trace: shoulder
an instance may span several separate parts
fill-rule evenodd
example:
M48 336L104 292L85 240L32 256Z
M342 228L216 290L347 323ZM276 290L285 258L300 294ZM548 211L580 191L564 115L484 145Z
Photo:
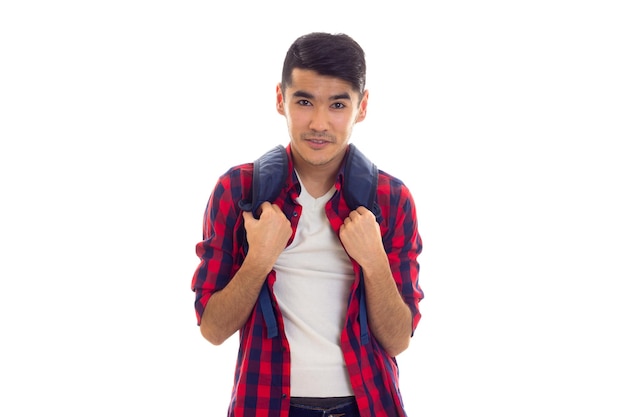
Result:
M411 192L403 181L397 177L394 176L383 170L379 169L378 172L378 188L377 192L379 198L385 196L399 198L403 197L406 198L411 198Z
M401 236L403 240L415 235L408 230L416 230L417 224L417 213L415 203L412 195L409 189L402 180L384 171L379 170L379 175L377 193L377 201L381 214L382 221L380 222L382 236L386 239L393 238L397 236Z
M391 222L407 217L412 218L416 218L416 208L413 196L406 184L400 179L390 174L385 171L379 170L379 174L377 192L377 202L384 217Z
M246 190L251 186L253 171L253 163L245 163L243 164L237 165L230 168L218 178L217 187L231 190L231 193L236 193L241 194L242 190Z
M233 166L219 176L210 195L207 209L214 214L221 212L225 213L232 210L237 210L238 201L245 200L251 191L253 167L252 162Z

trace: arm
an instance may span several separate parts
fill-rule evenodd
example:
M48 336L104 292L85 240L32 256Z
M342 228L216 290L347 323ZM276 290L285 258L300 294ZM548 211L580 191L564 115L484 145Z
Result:
M261 215L258 220L253 217L251 213L244 212L244 226L246 231L249 247L247 255L240 268L229 283L222 289L214 293L207 302L200 324L201 334L212 344L220 344L237 331L242 328L249 316L257 300L261 288L279 255L285 247L292 233L291 224L278 206L266 202L261 205Z
M412 332L412 312L401 296L391 270L389 259L382 242L380 228L373 214L364 207L359 207L346 218L340 230L340 238L349 255L360 264L363 270L365 282L365 288L369 325L375 337L390 356L396 356L408 347Z

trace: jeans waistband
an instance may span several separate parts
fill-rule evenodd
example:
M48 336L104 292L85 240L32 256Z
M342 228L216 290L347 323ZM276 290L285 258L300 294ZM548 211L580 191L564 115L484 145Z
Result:
M310 399L302 400L302 402L306 402L308 404L299 404L297 398L292 399L289 417L359 417L358 407L354 397L343 397L340 402L330 406L328 399L320 399L320 403L316 404L312 403ZM331 400L341 400L338 398L334 398Z

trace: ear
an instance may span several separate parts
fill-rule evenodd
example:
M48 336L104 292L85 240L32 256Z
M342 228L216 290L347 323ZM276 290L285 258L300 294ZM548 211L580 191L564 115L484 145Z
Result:
M369 95L369 91L365 90L363 94L363 96L359 104L359 109L355 123L361 122L365 119L367 112L367 108Z
M282 91L281 85L279 82L276 87L276 108L278 112L278 113L284 116L285 115L284 102L284 97Z

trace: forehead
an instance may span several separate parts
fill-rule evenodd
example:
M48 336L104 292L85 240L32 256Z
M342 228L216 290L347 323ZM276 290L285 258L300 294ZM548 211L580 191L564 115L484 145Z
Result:
M335 97L340 95L347 96L352 99L358 98L358 92L354 89L350 83L338 77L322 75L312 70L307 70L298 68L294 68L292 72L292 77L291 84L286 87L286 92L293 94L297 92L304 93L316 98L324 98Z

